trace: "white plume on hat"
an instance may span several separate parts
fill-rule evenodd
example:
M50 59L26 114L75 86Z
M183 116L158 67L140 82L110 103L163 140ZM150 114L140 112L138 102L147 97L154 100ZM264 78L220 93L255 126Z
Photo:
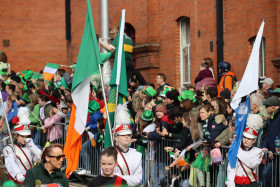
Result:
M263 120L261 116L257 114L249 114L247 118L246 124L248 128L249 127L253 128L258 131L263 125Z
M125 135L132 134L132 131L130 129L130 114L128 113L127 104L127 103L123 104L120 104L117 106L115 120L115 127L114 129L116 134L119 135Z
M127 110L128 110L127 107L127 103L123 104L118 104L116 112L116 125L129 125L130 123L130 115Z
M29 125L31 122L29 118L29 111L27 107L21 107L18 109L18 113L17 115L19 119L19 121L18 125Z

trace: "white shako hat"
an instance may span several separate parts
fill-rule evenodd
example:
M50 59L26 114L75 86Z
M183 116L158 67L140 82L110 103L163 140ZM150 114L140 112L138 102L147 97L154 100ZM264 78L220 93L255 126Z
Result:
M22 135L26 136L31 135L31 131L29 125L31 122L29 118L29 113L28 108L24 107L20 107L18 111L18 112L17 116L19 121L15 127L14 128L14 133L21 135Z
M131 128L130 125L130 114L128 113L127 104L127 103L123 104L118 104L117 111L116 110L116 115L115 119L116 121L114 130L116 135L125 135L132 134Z
M246 124L247 126L244 131L243 133L243 137L244 136L251 139L256 139L258 136L258 131L263 125L263 120L260 115L256 114L249 114L247 118Z

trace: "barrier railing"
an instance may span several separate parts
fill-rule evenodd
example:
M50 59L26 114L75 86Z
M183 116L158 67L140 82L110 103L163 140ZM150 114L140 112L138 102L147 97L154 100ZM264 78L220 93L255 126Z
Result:
M164 147L173 147L179 142L172 140L159 140L157 141L147 141L147 146L143 155L142 160L143 174L141 186L155 186L153 187L170 185L175 181L172 181L176 178L180 179L181 186L187 187L188 186L214 186L212 187L221 186L225 186L227 171L228 161L226 157L229 149L228 145L220 148L223 158L223 162L218 165L214 164L210 165L209 169L202 171L192 167L187 167L183 170L175 166L171 168L167 167L175 160L169 157L168 153L164 151ZM269 152L266 152L263 161L257 170L258 184L264 187L279 187L280 171L280 155L275 153L273 161L269 157ZM100 168L99 164L100 154L103 148L103 143L99 142L95 147L92 147L90 141L88 140L87 133L83 133L83 142L82 149L80 153L79 168L88 170L89 171L88 175L96 176L100 174ZM57 130L52 132L52 143L59 143L64 144L66 139L68 125L65 123L55 123ZM42 147L45 145L46 141L50 139L49 132L44 133L34 129L33 130L32 136L36 145ZM133 143L130 147L137 148L137 144ZM211 159L208 151L208 159Z

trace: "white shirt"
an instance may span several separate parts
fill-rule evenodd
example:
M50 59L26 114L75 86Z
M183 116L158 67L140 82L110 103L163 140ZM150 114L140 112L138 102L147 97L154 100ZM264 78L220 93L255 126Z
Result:
M142 154L136 151L136 149L129 148L128 152L126 153L122 153L127 163L128 167L130 171L130 175L127 175L123 176L120 169L117 167L116 166L115 173L115 174L121 177L126 180L128 185L131 186L133 186L140 185L142 180Z

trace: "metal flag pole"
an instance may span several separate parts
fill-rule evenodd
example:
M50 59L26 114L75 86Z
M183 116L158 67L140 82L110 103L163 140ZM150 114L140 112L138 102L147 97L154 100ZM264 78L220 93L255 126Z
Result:
M115 107L114 114L114 127L113 140L115 137L115 133L116 127L115 129L116 119L116 111L118 103L119 91L119 84L117 84L116 97Z
M101 64L98 65L99 69L99 70L101 81L102 92L104 100L105 107L107 116L107 119L109 127L110 136L111 140L111 144L113 145L113 138L112 134L111 123L109 114L107 102L106 97L104 84L103 79Z
M118 46L117 51L116 50L118 56L117 61L117 69L116 82L117 88L116 97L116 101L114 115L114 130L113 137L115 136L115 132L116 116L116 111L118 103L119 91L120 78L122 62L123 46L124 29L125 21L125 9L123 9L121 13L121 21L119 31L119 42ZM116 63L115 61L114 63Z
M14 145L11 132L7 117L6 112L4 106L4 104L1 91L0 92L0 99L2 104L2 108L3 112L7 127L9 134L10 139L14 153L15 161L16 159L16 154Z
M109 5L108 0L100 0L101 20L101 37L103 41L107 44L109 43ZM104 85L109 86L110 79L111 75L111 65L109 60L106 60L103 64L102 70L103 74L101 76L103 75L103 79ZM103 46L101 49L102 54L103 53L107 52L105 48Z

